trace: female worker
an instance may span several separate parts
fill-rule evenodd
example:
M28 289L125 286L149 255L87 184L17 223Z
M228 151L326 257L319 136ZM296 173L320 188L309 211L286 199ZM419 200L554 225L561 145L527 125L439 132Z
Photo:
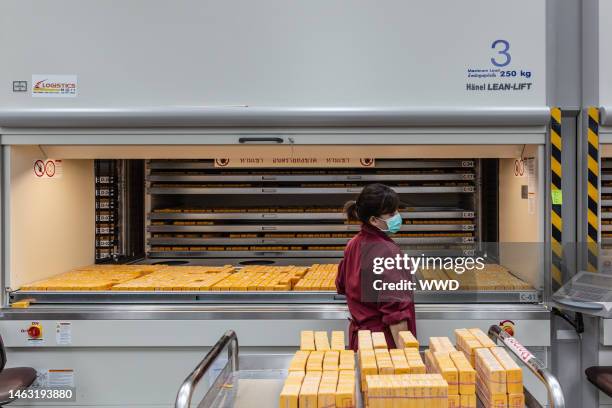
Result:
M374 290L374 280L391 282L412 278L409 269L401 271L394 267L387 268L382 272L373 273L375 258L394 258L401 253L399 246L389 237L401 229L402 219L398 211L400 201L397 193L384 184L370 184L363 189L355 201L350 201L345 204L345 213L350 221L361 221L361 231L349 241L344 252L344 257L339 266L336 284L338 293L346 295L348 307L351 315L349 332L350 346L353 350L357 350L357 332L361 330L384 331L389 348L401 345L397 338L400 331L409 330L416 336L414 303L411 291L402 290L397 292Z

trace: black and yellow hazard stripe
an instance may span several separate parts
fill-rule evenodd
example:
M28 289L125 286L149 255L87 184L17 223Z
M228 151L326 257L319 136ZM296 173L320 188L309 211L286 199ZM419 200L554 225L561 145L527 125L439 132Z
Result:
M551 194L553 198L551 208L551 237L552 263L551 272L553 283L553 290L557 290L563 283L563 257L562 234L563 229L562 206L562 143L561 120L561 110L558 108L551 108L550 134L551 156Z
M587 185L587 270L593 272L598 271L598 242L599 220L599 124L600 116L599 109L591 106L588 110L587 145L587 172L588 176Z

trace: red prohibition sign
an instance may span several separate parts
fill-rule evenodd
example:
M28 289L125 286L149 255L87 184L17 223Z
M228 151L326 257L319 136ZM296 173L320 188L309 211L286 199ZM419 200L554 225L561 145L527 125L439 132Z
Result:
M37 177L43 177L45 173L45 163L41 160L36 160L36 162L34 164L34 172Z
M53 177L55 174L56 168L54 163L52 160L48 160L45 166L45 173L46 173L48 177Z

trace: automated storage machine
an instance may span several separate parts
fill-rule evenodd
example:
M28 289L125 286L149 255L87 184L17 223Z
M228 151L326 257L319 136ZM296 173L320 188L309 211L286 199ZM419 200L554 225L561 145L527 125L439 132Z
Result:
M234 329L240 338L242 353L271 355L295 350L302 329L346 330L348 313L344 300L333 291L333 266L308 285L299 282L244 285L240 289L200 280L178 283L142 281L146 273L165 267L170 275L199 264L229 276L244 268L271 274L278 267L338 264L345 244L360 226L346 222L340 208L369 182L384 182L400 193L405 222L396 240L413 256L484 256L488 274L463 277L460 291L416 293L418 336L425 345L429 336L451 335L454 328L503 324L545 363L550 352L549 272L550 196L545 1L521 0L507 5L502 19L483 0L374 3L360 0L353 3L238 1L134 2L118 4L101 1L5 2L0 6L0 37L12 39L2 53L12 57L0 67L3 90L0 96L2 156L2 242L3 318L0 327L10 363L39 369L41 384L74 385L77 394L73 406L171 406L180 382L224 331ZM52 277L81 267L76 282ZM119 271L120 278L104 279L109 270Z
M612 56L607 46L612 39L612 31L609 22L612 17L612 3L594 0L583 3L583 120L582 139L580 144L581 182L581 197L578 215L581 222L579 229L581 242L579 246L582 257L582 272L571 280L562 293L560 300L562 306L583 314L585 332L582 336L581 362L583 371L590 367L612 366L612 316L609 305L612 298L612 139L612 83L609 73L612 68ZM587 378L594 380L593 375L587 376L582 375L583 407L612 407L612 399L588 382ZM585 284L592 290L578 292L572 287Z

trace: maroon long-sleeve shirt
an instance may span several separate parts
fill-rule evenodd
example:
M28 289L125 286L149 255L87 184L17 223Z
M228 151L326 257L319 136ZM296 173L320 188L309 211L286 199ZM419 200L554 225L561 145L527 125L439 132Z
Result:
M395 345L389 326L407 320L408 328L416 337L415 313L412 292L404 291L396 293L384 292L377 292L372 289L373 280L380 279L387 281L398 281L400 276L410 278L409 272L404 270L400 273L396 270L386 270L381 276L373 273L373 260L377 257L394 257L401 252L399 246L381 230L369 224L363 224L359 233L349 241L344 252L344 257L340 264L336 281L337 292L346 296L348 307L352 317L349 330L350 346L353 350L357 350L357 334L358 330L384 331L389 348Z

